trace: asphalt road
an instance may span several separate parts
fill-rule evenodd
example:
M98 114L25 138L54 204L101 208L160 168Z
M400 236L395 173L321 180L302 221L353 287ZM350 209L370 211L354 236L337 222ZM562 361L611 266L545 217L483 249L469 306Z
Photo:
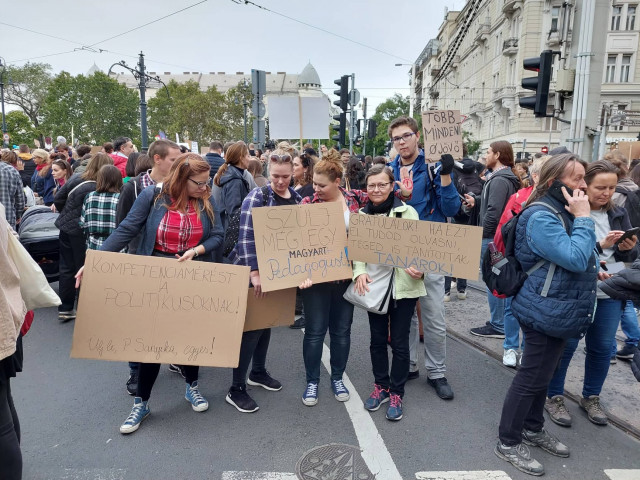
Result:
M135 434L124 436L117 430L131 409L132 399L124 390L129 368L123 363L70 359L69 354L74 323L59 324L55 309L38 310L32 329L25 338L25 370L12 384L23 433L24 479L241 479L293 479L297 462L306 452L321 445L340 443L362 448L367 465L386 469L378 474L377 479L416 478L417 472L442 472L422 474L418 478L529 478L493 455L503 398L514 374L496 360L455 339L448 338L448 377L456 396L451 402L438 399L424 375L408 384L404 402L404 417L399 423L385 420L385 407L371 414L365 411L354 396L367 399L373 384L368 348L369 334L365 313L357 311L354 319L351 354L346 373L355 388L350 401L342 405L332 397L327 371L323 368L317 407L305 407L300 400L304 385L301 332L282 327L273 331L267 368L285 385L281 392L271 392L252 386L249 391L261 408L254 414L242 414L223 401L231 381L230 369L201 368L200 386L210 405L208 412L194 413L184 398L184 379L163 367L150 400L152 414ZM640 469L640 443L614 427L597 427L578 413L571 429L562 429L548 421L547 427L572 449L571 458L560 459L533 448L534 456L545 465L548 479L594 479L625 478L605 474L605 469ZM463 315L472 316L477 306L472 299ZM634 480L640 479L640 470L623 474Z

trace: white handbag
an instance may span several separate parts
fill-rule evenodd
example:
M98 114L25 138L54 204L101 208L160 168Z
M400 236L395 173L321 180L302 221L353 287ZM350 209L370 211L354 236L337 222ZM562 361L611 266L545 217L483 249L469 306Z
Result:
M373 281L367 285L370 291L361 296L355 288L356 281L352 281L343 296L343 298L354 305L372 313L381 314L386 314L393 294L394 267L385 266L373 264L367 264L367 273Z
M53 291L41 269L14 235L10 231L7 237L9 237L7 250L9 255L16 267L20 277L20 288L22 297L27 309L30 310L60 305L61 301L57 294Z

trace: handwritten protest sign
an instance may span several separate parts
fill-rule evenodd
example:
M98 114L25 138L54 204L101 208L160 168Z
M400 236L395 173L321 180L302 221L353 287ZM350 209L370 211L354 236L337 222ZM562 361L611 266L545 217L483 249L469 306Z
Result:
M248 331L283 326L287 326L293 323L295 312L296 289L293 288L271 292L261 299L255 297L253 288L249 289L245 324L244 331Z
M459 110L430 110L422 113L423 133L423 137L425 158L427 162L434 162L440 160L441 154L451 154L457 160L462 159L462 132L460 122L461 118Z
M208 366L234 367L238 365L240 344L245 320L249 278L249 267L203 262L178 262L170 258L150 257L89 250L87 254L71 352L71 357L119 361L136 361L150 363L167 363Z
M465 225L422 221L383 216L378 216L359 214L351 214L350 219L348 252L350 259L370 263L387 265L402 268L413 267L426 273L476 280L479 276L480 255L482 236L482 228Z
M335 280L351 278L352 272L346 253L347 240L343 213L341 204L336 202L326 202L319 204L253 208L252 212L255 240L262 290L266 292L298 286L307 278L311 278L314 283L322 283Z

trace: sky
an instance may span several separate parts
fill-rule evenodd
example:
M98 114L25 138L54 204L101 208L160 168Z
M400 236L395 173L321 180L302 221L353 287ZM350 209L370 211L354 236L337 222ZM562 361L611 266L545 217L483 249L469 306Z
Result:
M28 61L50 63L54 74L64 70L74 74L86 73L95 62L105 73L112 64L124 60L133 67L139 52L144 52L148 72L249 72L253 69L298 74L310 61L319 74L324 90L333 100L334 80L345 74L355 74L355 86L368 101L368 117L373 114L377 105L396 93L409 94L410 66L393 66L414 61L430 39L435 37L444 18L445 8L461 9L466 0L256 0L252 6L241 0L55 0L4 1L0 22L0 56L9 64L21 65ZM183 9L183 11L123 35L117 35Z

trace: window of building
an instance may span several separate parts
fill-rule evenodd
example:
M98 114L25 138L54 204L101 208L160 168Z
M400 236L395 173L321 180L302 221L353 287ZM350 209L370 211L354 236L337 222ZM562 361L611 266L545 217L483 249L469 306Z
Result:
M558 31L559 29L560 10L561 6L552 6L551 9L551 31L554 32Z
M628 83L630 80L630 72L631 58L631 54L627 55L622 55L621 67L620 82L623 83Z
M622 12L622 6L613 6L612 9L611 22L611 26L610 30L615 31L620 30L620 24Z
M627 6L626 26L626 30L634 30L635 24L635 17L636 15L637 5L631 5L631 4Z
M611 83L615 82L615 74L617 55L608 55L605 76L605 83Z
M611 131L626 131L628 127L619 124L617 125L611 125L609 129ZM612 109L615 109L619 111L623 111L626 110L628 105L624 104L619 104L617 105L612 105Z
M481 87L481 101L483 101L484 103L485 87L485 82L482 82Z

